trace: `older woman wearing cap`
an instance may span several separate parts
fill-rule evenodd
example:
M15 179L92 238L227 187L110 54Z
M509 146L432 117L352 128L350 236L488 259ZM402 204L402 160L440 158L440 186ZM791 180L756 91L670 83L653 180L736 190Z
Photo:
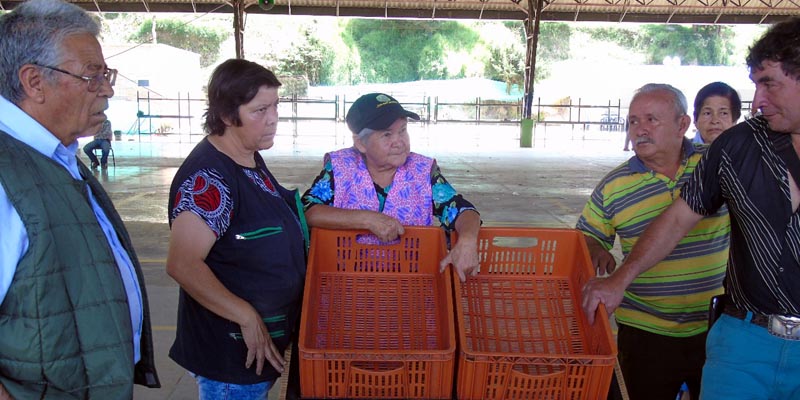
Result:
M383 93L371 93L362 96L353 103L346 116L346 122L353 135L354 146L325 154L324 168L302 199L309 225L333 229L368 229L382 241L392 241L405 232L403 226L428 226L437 222L448 231L456 230L459 236L457 242L439 265L442 270L449 264L453 265L457 274L462 281L478 267L477 236L481 221L475 207L456 192L443 176L435 160L410 151L410 142L407 128L408 118L419 120L419 115L404 109L396 99Z

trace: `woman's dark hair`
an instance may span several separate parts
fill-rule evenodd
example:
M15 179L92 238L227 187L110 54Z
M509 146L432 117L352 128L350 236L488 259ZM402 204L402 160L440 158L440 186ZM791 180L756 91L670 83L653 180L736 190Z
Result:
M216 67L211 76L208 86L208 107L204 116L205 120L203 127L206 132L211 135L223 135L226 127L225 121L240 127L242 123L239 117L239 107L249 102L254 98L261 87L275 88L280 87L281 83L271 71L256 63L241 59L229 59Z
M728 98L731 109L732 121L735 123L741 117L741 100L736 90L730 86L722 82L714 82L705 86L699 90L695 98L693 116L696 122L698 118L703 104L708 97L717 96Z
M749 50L749 53L746 58L746 62L751 71L763 69L763 61L769 61L779 62L784 73L790 77L797 79L800 74L800 18L795 17L772 26Z

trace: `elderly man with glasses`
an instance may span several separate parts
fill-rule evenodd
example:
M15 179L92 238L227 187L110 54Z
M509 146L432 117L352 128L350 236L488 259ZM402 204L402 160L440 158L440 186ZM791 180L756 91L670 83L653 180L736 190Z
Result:
M0 399L61 398L132 399L134 383L159 388L155 367L147 298L141 268L124 225L103 188L76 155L79 136L98 131L104 122L116 72L106 66L98 39L99 26L84 10L60 0L29 0L0 17L0 141L0 317Z

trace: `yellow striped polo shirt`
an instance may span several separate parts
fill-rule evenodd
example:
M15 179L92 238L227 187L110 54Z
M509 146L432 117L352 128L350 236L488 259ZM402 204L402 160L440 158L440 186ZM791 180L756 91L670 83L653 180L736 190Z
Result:
M658 334L677 337L692 336L706 331L709 302L710 297L723 293L722 283L725 275L728 252L730 225L727 208L723 207L715 213L704 218L684 237L667 257L635 279L624 293L623 301L615 313L617 322ZM706 148L702 145L694 145L687 138L683 145L683 156L676 180L648 169L638 157L633 157L607 174L594 190L575 227L596 240L609 250L614 246L615 236L619 236L623 257L627 255L651 221L663 212L680 194L680 190L691 177Z

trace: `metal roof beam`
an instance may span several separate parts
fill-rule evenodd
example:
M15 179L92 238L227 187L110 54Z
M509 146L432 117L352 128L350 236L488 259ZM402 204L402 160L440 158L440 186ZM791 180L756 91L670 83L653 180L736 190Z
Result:
M704 0L702 4L694 0L670 0L675 6L669 4L664 0L546 0L541 14L541 21L573 21L655 23L708 24L769 24L784 20L790 15L800 15L799 0L725 0L723 8L719 6L721 0ZM268 11L254 5L245 7L248 13L278 15L305 15L341 17L405 19L431 19L435 1L424 0L417 3L407 3L400 0L389 0L373 3L374 7L355 7L352 0L321 0L308 7L309 2L301 0L277 0L278 4ZM91 12L135 12L228 13L232 11L231 4L222 0L159 0L80 0L73 3ZM437 0L435 4L435 19L525 20L529 14L525 4L521 4L514 0L458 0L445 2ZM0 0L0 9L9 10L20 4L23 0ZM367 0L355 4L367 4Z

